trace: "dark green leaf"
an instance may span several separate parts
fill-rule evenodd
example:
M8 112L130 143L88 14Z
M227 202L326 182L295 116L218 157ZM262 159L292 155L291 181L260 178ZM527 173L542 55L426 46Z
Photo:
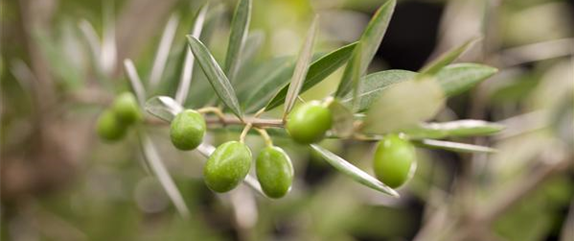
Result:
M225 72L230 80L234 81L238 70L240 65L241 56L244 44L246 40L251 16L252 0L239 0L236 7L231 24L231 29L226 57L225 66Z
M290 84L288 88L287 94L285 98L284 110L283 115L286 116L290 112L294 105L298 96L309 69L309 64L312 60L313 52L312 52L315 40L317 30L318 22L317 16L315 17L307 34L306 39L301 49Z
M233 88L217 62L206 47L197 39L192 36L187 35L189 45L194 55L217 95L236 116L242 119L242 111Z
M342 158L327 150L315 144L309 145L330 164L337 169L337 170L350 177L357 182L375 190L388 194L394 197L399 197L399 195L396 191L360 169L348 162Z
M478 64L468 63L462 63L458 64L448 65L439 71L436 77L444 92L446 97L457 95L470 89L477 84L495 74L498 70L492 67Z
M381 6L372 18L359 40L361 47L357 49L353 52L353 56L360 56L358 63L349 63L346 68L338 88L334 96L340 97L344 96L352 90L353 86L358 86L358 83L353 83L353 78L356 82L360 80L352 77L358 72L359 77L365 73L371 61L378 49L385 34L396 5L396 0L390 0Z
M319 59L313 62L310 67L302 87L300 93L303 93L319 83L347 62L354 48L357 44L357 42L344 46L329 53L325 55ZM288 87L287 85L280 90L268 104L266 107L266 110L270 110L275 108L279 106L284 103L285 97L287 93Z

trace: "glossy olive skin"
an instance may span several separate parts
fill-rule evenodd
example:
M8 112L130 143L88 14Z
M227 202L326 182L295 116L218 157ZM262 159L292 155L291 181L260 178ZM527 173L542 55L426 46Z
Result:
M374 164L374 171L377 178L391 188L398 188L411 178L416 168L416 152L414 146L408 141L394 134L384 136L384 139L379 142L375 152L373 164Z
M170 128L170 137L172 142L175 147L181 150L192 150L196 148L202 143L203 139L206 129L206 125L205 120L201 114L191 109L188 109L181 112L172 120Z
M122 124L117 118L114 112L110 110L107 110L101 113L97 121L96 126L96 130L99 136L103 139L109 141L116 141L122 139L126 133L127 127Z
M317 101L311 101L299 106L291 112L287 120L286 127L289 134L295 141L301 144L309 144L317 142L323 139L326 131L330 129L332 125L332 115L330 110Z
M263 149L259 154L256 160L256 171L257 177L265 194L271 198L280 198L284 196L289 192L293 178L293 167L289 157L280 147L270 146Z
M252 155L248 146L243 143L236 141L230 141L221 145L212 153L204 167L204 180L208 187L212 190L220 193L227 192L233 189L242 182L250 170Z
M139 107L135 96L130 92L124 92L117 96L112 105L112 109L116 115L118 120L122 122L127 125L132 124L142 119L142 114Z

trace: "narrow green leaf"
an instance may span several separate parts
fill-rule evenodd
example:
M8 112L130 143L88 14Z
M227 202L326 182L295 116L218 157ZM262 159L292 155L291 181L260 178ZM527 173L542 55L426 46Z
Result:
M393 85L381 93L379 97L371 106L367 112L363 125L362 132L370 134L383 134L412 126L431 118L444 106L444 98L442 89L435 79L431 78L426 78L418 81L404 81Z
M188 95L191 82L193 74L194 62L194 57L189 47L186 47L185 59L183 65L181 72L180 83L179 83L175 98L177 102L183 105ZM207 3L202 6L197 15L192 29L191 34L194 38L199 39L201 35L207 13L208 3Z
M393 189L389 187L372 176L353 165L342 158L327 150L315 144L309 145L330 164L336 169L346 175L350 177L357 182L375 190L388 194L394 197L399 197L399 194Z
M148 82L151 89L155 89L159 83L163 74L169 54L177 28L179 21L179 17L174 13L169 19L165 27L158 46L149 77Z
M130 82L130 85L140 105L140 107L144 107L146 97L146 93L145 89L133 62L131 59L125 59L124 62L124 68L126 72L128 78Z
M389 0L379 8L367 26L360 39L361 48L354 51L353 56L359 57L358 63L353 63L354 61L350 62L347 66L337 90L335 96L340 97L344 96L352 90L353 86L358 86L358 83L353 83L353 78L356 82L359 80L352 77L358 73L361 77L366 71L371 61L376 53L385 34L396 5L396 0Z
M431 76L436 74L445 66L452 63L455 60L463 53L470 48L473 44L479 40L479 38L475 38L468 40L461 45L444 53L434 60L425 65L419 72L421 76L425 75L429 75Z
M422 123L415 127L401 130L411 138L418 139L428 138L439 139L450 137L456 137L477 136L494 134L504 129L504 126L496 123L493 123L480 120L457 120L457 121L438 123Z
M333 124L331 130L332 134L338 137L343 138L349 137L353 134L354 126L354 116L352 111L340 103L339 101L335 99L330 103L328 107L332 114Z
M318 19L319 18L315 17L307 34L307 36L299 55L295 68L294 73L291 80L285 100L284 110L283 115L286 116L290 112L294 105L301 89L304 80L306 76L309 69L309 64L311 61L313 54L312 52L315 40L317 29L318 23Z
M468 153L476 153L474 152L483 153L494 153L498 150L488 147L475 145L455 142L443 141L428 139L424 139L422 140L413 140L413 143L418 146L423 147L437 149L441 149L455 152Z
M233 88L217 62L206 47L195 37L187 35L189 45L194 55L213 88L216 93L223 102L234 114L240 118L242 118L242 111Z
M257 30L250 33L245 42L245 44L242 50L240 58L241 58L240 64L238 66L239 70L238 71L239 74L242 67L245 66L250 63L260 50L265 40L265 36L264 32L260 30L257 31Z
M292 61L285 61L270 72L262 79L255 84L251 85L251 89L245 91L249 93L249 97L245 100L246 106L246 112L255 112L264 107L268 101L279 89L288 85L289 81L289 77L292 75L294 67Z
M436 77L447 97L453 96L464 92L470 89L477 84L486 79L497 73L497 69L492 67L478 64L470 63L462 63L458 64L448 65L439 71Z
M234 81L240 64L241 56L243 47L246 40L251 17L252 1L250 0L239 0L236 7L232 20L231 24L231 28L228 47L226 56L225 67L225 72L230 80Z
M187 218L189 217L189 211L181 194L174 182L167 169L163 163L159 154L151 138L144 132L140 130L139 134L140 144L145 158L150 168L158 179L161 184L174 205L182 217Z
M361 79L362 84L361 91L357 94L358 98L357 105L355 110L358 112L362 112L368 109L374 101L376 101L382 92L384 90L394 84L413 79L417 73L415 72L404 70L384 70L386 71L377 72L366 76ZM354 98L352 93L348 93L340 100L342 104L350 108L352 107L352 103Z
M319 83L334 72L343 65L347 62L350 57L353 50L357 44L357 42L352 43L337 49L323 56L317 60L312 63L310 67L302 87L300 93L301 94L310 89ZM279 106L284 103L287 92L289 87L285 86L280 90L266 106L266 110L270 110L275 108Z
M167 122L171 122L176 115L180 112L185 108L178 103L172 98L168 96L155 96L146 101L145 106L145 110L149 113Z

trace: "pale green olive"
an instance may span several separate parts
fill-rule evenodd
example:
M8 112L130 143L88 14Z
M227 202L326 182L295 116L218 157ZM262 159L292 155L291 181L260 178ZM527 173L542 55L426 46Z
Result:
M379 142L374 155L374 171L377 178L391 188L396 188L402 185L410 179L416 168L416 152L414 146L408 141L395 134L391 134L386 136Z
M142 119L142 114L135 96L130 92L124 92L117 96L112 105L112 110L116 115L117 119L127 125L130 125Z
M210 189L216 192L227 192L233 189L242 182L250 170L252 155L248 146L243 143L236 141L229 141L217 147L208 160L204 167L204 178L205 182Z
M122 122L118 121L117 117L113 111L109 110L105 110L99 117L96 124L96 130L99 136L103 139L109 141L116 141L121 139L125 136L127 128Z
M329 109L318 101L312 101L301 105L294 109L290 114L287 120L286 127L289 134L296 142L303 144L310 144L322 140L327 130L331 129L332 123L332 115Z
M205 120L201 114L193 110L189 109L181 112L172 120L170 128L170 137L172 142L175 147L181 150L192 150L196 148L202 143L203 139L206 129L206 125Z
M272 146L263 149L259 154L256 160L256 171L257 177L265 194L269 197L274 198L279 198L285 196L288 192L290 190L293 178L293 167L289 157L281 148Z

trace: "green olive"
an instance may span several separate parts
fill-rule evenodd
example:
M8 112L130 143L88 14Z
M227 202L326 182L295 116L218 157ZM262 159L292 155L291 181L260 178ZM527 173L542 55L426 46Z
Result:
M302 144L308 144L320 141L324 138L326 131L330 129L332 125L332 115L329 109L321 104L319 101L310 101L298 107L291 112L288 118L286 126L288 132L295 141Z
M188 109L181 112L175 117L171 123L170 130L170 137L172 142L175 147L181 150L191 150L197 148L202 142L206 129L206 125L205 120L201 114L191 109Z
M99 117L96 124L97 134L103 139L109 141L116 141L122 138L126 134L127 127L122 124L122 122L118 121L116 116L114 112L110 110L105 110Z
M235 188L246 176L250 170L252 155L248 146L243 143L236 141L230 141L221 145L212 153L204 167L204 179L208 187L213 191L222 193L227 192Z
M289 157L280 147L265 147L259 154L256 160L256 171L257 177L265 194L269 197L274 198L280 198L287 194L291 186L293 178L293 169L291 161Z
M379 142L374 156L374 171L377 178L391 188L396 188L402 185L411 178L416 168L416 152L414 146L408 141L394 134L384 136L384 139Z
M116 113L117 119L127 125L132 124L142 119L142 114L140 111L138 103L135 96L130 92L124 92L117 96L112 105L112 110Z

